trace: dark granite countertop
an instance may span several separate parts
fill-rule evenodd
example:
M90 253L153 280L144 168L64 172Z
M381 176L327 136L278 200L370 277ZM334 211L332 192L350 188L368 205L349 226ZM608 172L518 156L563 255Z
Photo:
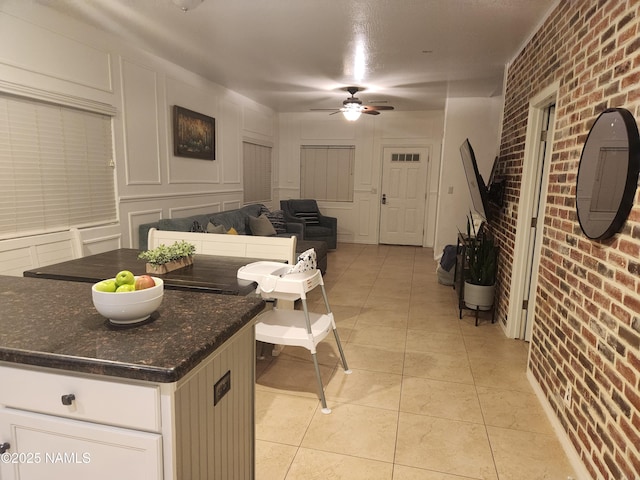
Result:
M0 276L0 361L88 373L166 383L177 381L219 347L264 308L264 302L258 298L211 294L165 289L163 301L148 323L133 327L114 327L94 309L91 294L91 284L47 279Z

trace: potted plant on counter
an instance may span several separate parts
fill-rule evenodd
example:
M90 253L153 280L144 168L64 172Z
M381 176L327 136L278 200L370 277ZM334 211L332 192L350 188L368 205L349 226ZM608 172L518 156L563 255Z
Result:
M483 225L479 228L477 234L474 230L473 235L468 235L466 242L466 257L467 265L465 277L464 294L464 300L465 304L468 308L480 310L489 310L493 305L495 293L495 287L497 268L497 263L498 249L495 245L493 238Z
M181 241L169 246L163 244L153 249L142 252L138 255L138 258L146 261L146 272L154 274L163 274L193 264L193 255L195 252L195 246L185 241Z

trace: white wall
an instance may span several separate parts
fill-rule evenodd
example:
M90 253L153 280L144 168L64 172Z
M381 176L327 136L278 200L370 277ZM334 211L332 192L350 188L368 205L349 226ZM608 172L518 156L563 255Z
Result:
M462 164L459 148L462 143L468 138L474 150L480 173L485 181L488 181L495 158L498 153L499 134L503 105L503 97L493 97L491 98L449 98L446 106L442 163L439 192L439 203L434 251L436 255L440 253L446 244L456 244L458 231L465 232L467 216L472 208L471 197Z
M16 94L43 96L53 101L75 101L89 106L104 105L116 112L113 120L115 168L120 224L87 229L82 232L85 254L121 247L137 246L137 225L161 219L236 208L242 205L242 140L248 138L274 144L277 133L276 114L269 109L177 66L124 44L117 38L58 14L39 4L17 0L7 0L0 5L0 91ZM174 104L214 117L216 121L216 161L208 161L173 156L171 113Z
M114 110L114 150L120 223L83 230L84 254L120 247L137 246L137 225L166 218L237 208L242 204L241 141L247 139L273 145L275 186L273 208L283 199L299 197L299 151L302 144L356 144L355 198L352 204L333 202L320 204L323 211L339 219L339 241L378 244L383 149L389 146L427 146L431 151L426 205L424 246L433 246L437 255L446 244L455 242L458 228L464 229L470 200L458 149L464 138L470 138L479 161L481 173L487 178L497 150L502 98L478 99L448 99L446 111L406 112L386 112L377 116L363 116L355 123L346 122L341 116L314 112L280 114L164 60L122 43L119 39L60 15L39 4L18 0L6 0L0 6L0 91L27 94L46 92L51 100L72 98L88 105L105 105ZM171 109L176 104L217 118L217 159L213 162L172 156Z
M338 202L319 202L322 212L338 218L338 242L378 244L382 165L382 155L385 147L414 146L427 146L431 151L428 185L424 246L433 246L435 227L439 166L445 114L441 111L425 111L421 112L386 112L377 116L362 115L357 122L348 122L340 115L329 115L325 113L287 113L279 115L279 144L277 192L276 197L280 199L300 198L300 145L355 145L354 203Z

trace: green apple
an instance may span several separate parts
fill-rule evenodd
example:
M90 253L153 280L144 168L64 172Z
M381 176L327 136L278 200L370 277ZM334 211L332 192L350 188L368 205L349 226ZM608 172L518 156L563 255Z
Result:
M116 284L118 287L122 285L131 285L135 284L135 277L133 273L127 270L123 270L125 271L121 271L116 275L115 280Z
M118 286L116 290L116 293L128 292L132 292L135 291L135 284L125 284Z
M115 292L117 287L115 279L109 279L100 282L96 284L95 289L102 292Z

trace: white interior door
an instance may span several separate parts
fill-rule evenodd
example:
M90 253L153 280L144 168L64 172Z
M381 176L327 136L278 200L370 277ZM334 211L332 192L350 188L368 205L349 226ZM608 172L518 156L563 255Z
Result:
M519 214L517 221L513 254L513 262L509 294L508 314L505 318L505 334L512 338L530 339L536 307L536 295L542 243L545 211L552 151L555 104L559 85L553 83L530 100L523 164L521 188L518 205Z
M534 298L537 281L538 260L537 255L540 249L540 236L538 231L542 226L542 215L544 211L544 201L542 197L543 180L548 170L551 154L553 125L555 113L555 105L550 105L543 113L542 129L540 133L540 143L535 173L536 175L532 206L529 216L531 220L530 225L530 233L527 240L527 259L524 282L524 292L520 324L520 337L527 341L531 338L533 306L531 299Z
M383 152L383 167L379 241L383 244L408 245L423 246L425 215L427 178L429 155L429 149L425 147L386 147Z

